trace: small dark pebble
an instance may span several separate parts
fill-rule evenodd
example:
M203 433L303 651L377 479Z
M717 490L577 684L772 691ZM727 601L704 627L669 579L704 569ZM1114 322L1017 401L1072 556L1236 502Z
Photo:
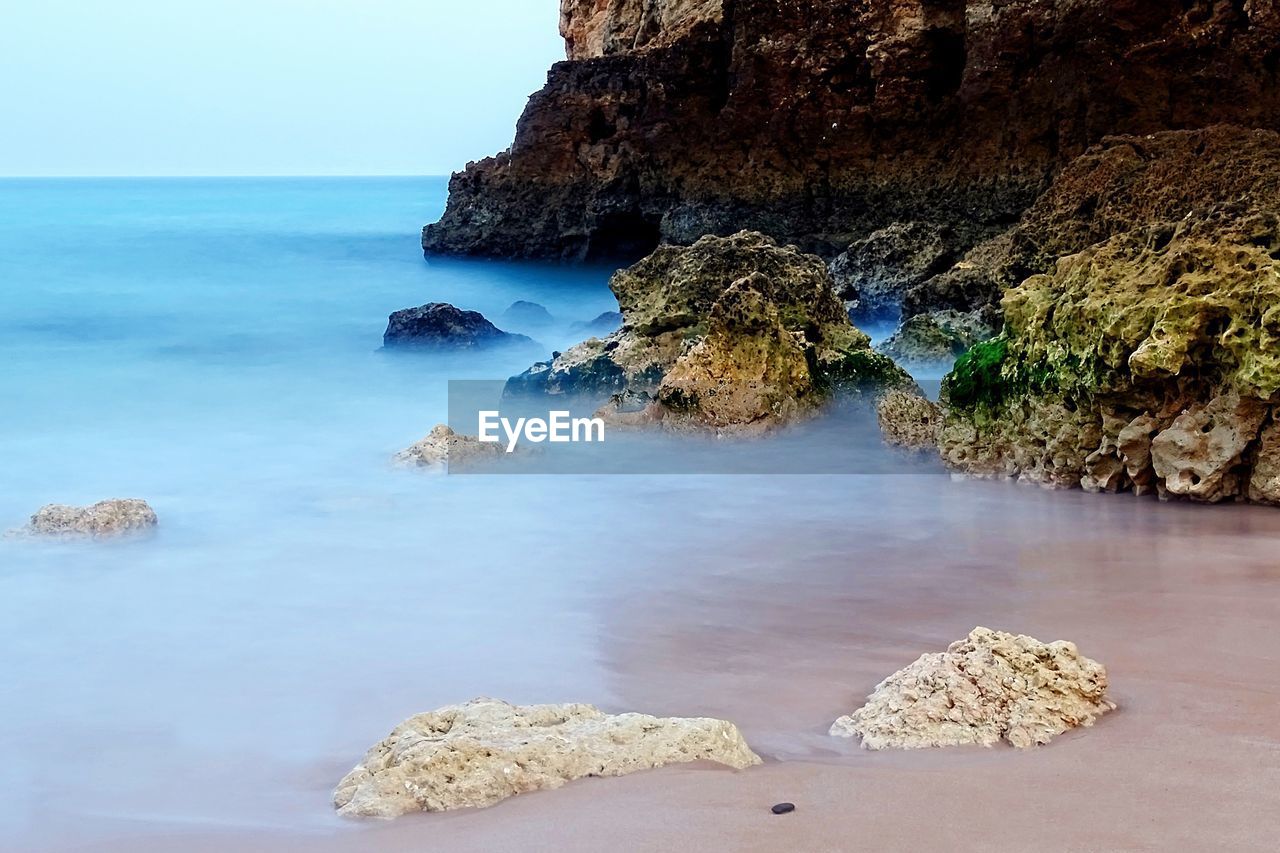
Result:
M787 814L796 811L796 806L792 803L786 802L788 803L780 803L772 807L772 812L777 815Z

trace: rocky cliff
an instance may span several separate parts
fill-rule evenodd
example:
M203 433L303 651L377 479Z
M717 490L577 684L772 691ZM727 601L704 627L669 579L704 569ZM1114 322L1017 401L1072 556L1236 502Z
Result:
M454 175L447 212L423 233L426 251L517 257L583 258L642 255L663 239L687 244L705 233L729 234L749 227L830 255L891 222L927 219L956 233L962 249L1011 224L1034 200L1057 169L1109 133L1141 134L1230 122L1252 127L1280 127L1280 3L1275 0L985 0L826 0L562 0L562 25L570 59L551 68L546 86L531 98L509 150Z

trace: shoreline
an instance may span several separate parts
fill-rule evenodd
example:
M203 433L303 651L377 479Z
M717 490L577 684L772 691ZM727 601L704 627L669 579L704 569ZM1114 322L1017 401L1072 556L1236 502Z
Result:
M389 823L361 823L285 831L87 821L82 828L97 842L78 847L73 836L12 849L123 851L147 845L191 850L555 850L839 849L852 841L868 849L1141 849L1196 848L1265 849L1280 830L1280 725L1272 714L1280 688L1260 678L1280 657L1280 640L1270 628L1280 619L1280 573L1270 555L1275 525L1266 507L1202 508L1085 495L1018 493L1011 507L1006 485L945 485L934 520L962 521L975 509L1005 510L961 539L959 529L894 530L859 551L846 551L850 533L825 519L759 534L720 553L697 553L681 574L659 578L645 590L626 585L601 601L599 649L612 696L602 709L722 716L737 723L766 765L738 773L708 766L671 767L615 779L582 780L555 791L522 795L485 810L411 816ZM889 672L965 633L974 623L1078 642L1082 652L1107 664L1119 710L1028 754L1006 748L874 753L824 734L834 716L851 710ZM337 780L318 773L305 779L310 811L328 810L327 789ZM798 804L794 815L772 816L769 807L784 800ZM679 556L674 544L653 554L654 566ZM1106 536L1088 538L1105 516L1117 521ZM1020 530L1016 540L993 535L1009 523Z

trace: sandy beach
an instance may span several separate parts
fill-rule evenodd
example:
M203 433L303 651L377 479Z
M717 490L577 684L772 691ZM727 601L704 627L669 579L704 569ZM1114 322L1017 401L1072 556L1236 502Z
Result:
M723 552L655 547L652 584L601 597L599 649L619 710L722 716L737 722L767 764L739 774L710 766L668 768L623 778L583 780L556 791L525 795L481 811L412 816L390 823L341 823L299 831L260 826L185 826L168 821L87 819L74 830L50 820L48 837L18 850L330 851L659 850L1269 850L1280 829L1280 725L1274 713L1280 691L1273 679L1280 660L1280 568L1273 555L1278 522L1272 510L1243 507L1203 508L1122 497L1053 494L1009 484L941 483L931 477L904 480L945 492L913 529L899 528L847 551L860 525L763 530ZM880 678L980 623L1074 642L1108 666L1118 709L1093 728L1073 731L1046 747L1022 753L1010 748L874 753L825 734L832 719L858 705ZM336 763L296 781L319 812L343 766ZM775 817L769 808L780 800L797 803L796 813Z

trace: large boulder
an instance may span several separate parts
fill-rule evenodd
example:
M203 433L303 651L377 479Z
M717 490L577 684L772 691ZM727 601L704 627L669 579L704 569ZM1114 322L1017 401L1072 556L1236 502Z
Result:
M997 331L984 316L978 313L964 313L953 310L943 310L913 316L905 320L895 332L877 348L903 366L914 370L950 369L956 359L978 343L994 336Z
M1086 233L1091 210L1103 220L1093 232L1101 241L1058 259L1049 272L1027 278L1003 296L1004 333L969 350L943 384L947 415L940 439L945 458L957 469L980 476L1009 476L1053 486L1147 493L1209 502L1236 499L1274 501L1263 434L1280 399L1280 134L1223 128L1117 141L1068 172L1069 184L1050 191L1069 216L1068 231ZM1113 175L1123 168L1134 174L1117 183Z
M1107 696L1108 678L1104 666L1081 655L1072 643L1061 641L1046 644L1028 636L1008 634L978 627L966 639L952 644L946 652L927 654L879 684L865 706L835 722L830 734L843 737L860 737L864 746L871 749L910 749L972 745L991 747L1004 740L1021 749L1044 744L1074 727L1089 726L1116 706Z
M519 706L491 699L479 699L411 717L371 749L360 763L341 780L334 794L334 805L343 816L392 818L413 812L487 807L516 794L561 787L568 781L590 776L618 776L675 763L709 760L740 770L761 763L732 723L708 718L661 718L631 713L612 716L586 704Z
M512 334L500 330L478 312L461 310L447 303L432 303L395 312L390 315L387 328L384 334L384 346L388 347L442 350L464 350L500 346L534 346L534 341L522 335Z
M511 380L507 392L635 397L654 399L652 419L719 429L763 428L809 413L840 388L879 393L887 388L911 385L911 379L888 358L872 351L869 339L850 323L821 259L748 231L727 237L706 237L689 247L664 246L639 263L616 274L610 283L623 315L622 328L602 339L593 338Z
M150 530L158 525L157 515L145 500L138 499L113 499L99 502L88 507L77 507L59 504L48 505L35 512L26 527L14 532L20 535L78 538L108 538Z

